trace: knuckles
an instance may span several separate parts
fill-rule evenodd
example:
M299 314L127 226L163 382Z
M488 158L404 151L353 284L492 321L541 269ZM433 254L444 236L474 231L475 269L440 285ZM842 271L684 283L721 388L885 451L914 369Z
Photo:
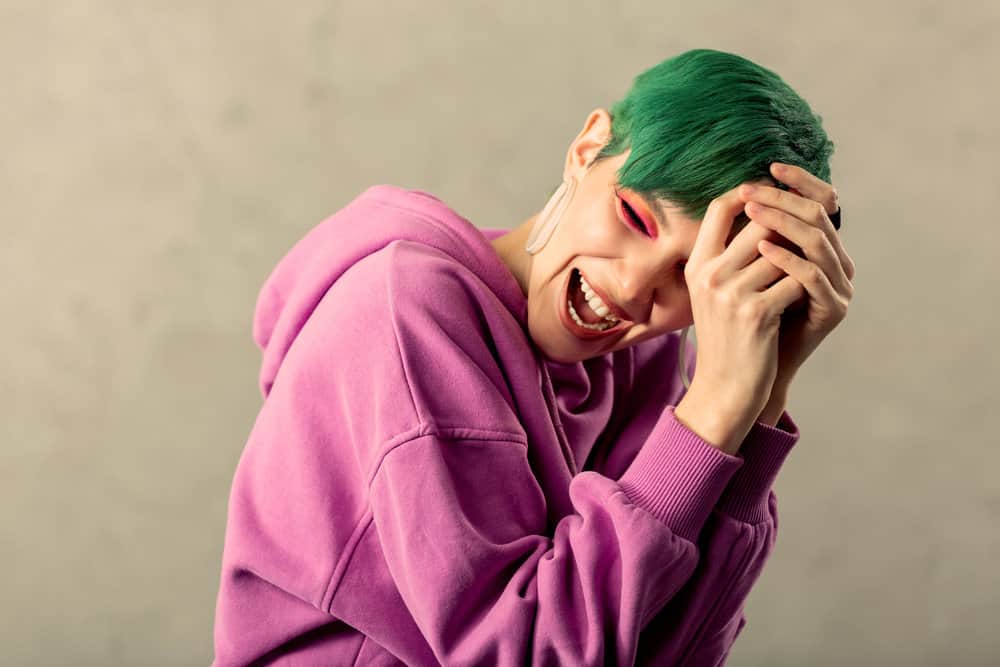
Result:
M817 201L813 201L813 218L817 223L821 224L827 219L827 215L826 208L822 203Z
M818 251L828 240L826 233L821 229L817 227L811 227L808 233L808 241L814 249Z
M743 299L736 307L737 316L744 321L754 323L761 323L766 317L766 310L764 302L758 299Z

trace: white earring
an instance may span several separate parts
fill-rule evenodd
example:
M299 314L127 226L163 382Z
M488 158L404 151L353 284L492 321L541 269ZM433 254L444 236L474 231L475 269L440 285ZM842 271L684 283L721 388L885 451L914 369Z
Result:
M525 248L529 254L536 254L545 246L563 217L563 213L571 200L576 187L576 180L571 178L564 180L550 198L538 216L527 240Z
M678 371L683 384L686 390L690 388L691 380L688 375L686 352L686 345L689 333L693 327L689 326L684 329L681 335L678 350Z

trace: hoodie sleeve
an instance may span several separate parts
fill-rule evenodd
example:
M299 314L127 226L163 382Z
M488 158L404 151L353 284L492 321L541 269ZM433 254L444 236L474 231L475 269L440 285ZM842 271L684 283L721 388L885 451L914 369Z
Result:
M731 479L717 504L717 511L743 522L757 524L767 520L771 515L769 495L773 484L786 458L801 436L798 425L785 410L774 427L759 421L755 422L741 443L737 453L743 464ZM696 373L697 361L697 342L689 339L686 348L687 367L692 378Z
M774 547L776 536L776 499L772 491L768 501L773 516L763 523L755 524L739 521L717 510L713 511L698 542L701 557L695 572L682 589L643 630L636 665L683 665L713 667L723 664L746 621L744 610L746 598L758 579Z
M737 638L747 623L744 611L746 598L758 579L775 546L778 526L777 501L772 485L786 457L800 436L799 429L788 413L784 412L775 427L756 421L742 442L737 454L743 463L728 484L698 539L700 558L695 572L682 589L642 632L637 665L669 665L678 664L713 667L723 664Z

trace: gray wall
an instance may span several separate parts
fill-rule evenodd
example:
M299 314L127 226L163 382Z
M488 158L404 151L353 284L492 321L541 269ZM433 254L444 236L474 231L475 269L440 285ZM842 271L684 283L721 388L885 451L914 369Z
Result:
M980 665L1000 655L998 427L997 186L1000 4L920 2L786 3L540 2L164 2L0 2L0 273L0 335L5 393L0 415L0 599L0 655L11 665L196 665L208 663L229 483L260 404L255 380L260 359L249 332L257 292L273 264L303 233L373 183L429 189L480 226L512 226L539 210L560 177L566 149L590 110L619 98L639 71L688 48L707 47L737 52L778 72L814 106L837 145L832 171L845 211L843 239L859 270L849 316L807 363L794 387L789 408L804 434L776 483L781 515L778 547L747 603L748 625L732 652L730 665Z

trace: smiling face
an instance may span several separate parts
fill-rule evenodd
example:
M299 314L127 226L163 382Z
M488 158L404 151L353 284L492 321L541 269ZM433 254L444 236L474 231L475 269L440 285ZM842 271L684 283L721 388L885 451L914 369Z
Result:
M628 152L600 161L586 171L583 164L569 166L569 177L578 179L575 190L559 224L544 248L533 256L528 285L528 325L533 342L553 361L571 363L624 348L640 341L688 326L693 321L683 269L697 236L699 223L658 202L665 227L660 225L656 211L639 194L620 187L614 174L628 158ZM571 298L584 322L597 322L599 313L590 307L575 270L612 313L619 311L623 321L606 332L580 331L569 312L567 300Z
M538 215L531 217L512 233L492 242L527 294L529 335L546 357L555 362L572 363L611 352L692 325L693 317L683 268L695 244L700 221L684 216L677 207L664 200L647 201L642 194L619 186L615 173L626 161L630 151L591 164L607 140L611 117L601 108L590 113L585 126L568 151L564 177L576 180L575 190L552 236L539 252L529 256L523 244ZM581 319L601 327L602 303L622 316L622 321L604 332L581 328L570 315L567 300L572 300ZM581 274L591 290L583 291L577 274ZM740 230L735 225L730 239Z

